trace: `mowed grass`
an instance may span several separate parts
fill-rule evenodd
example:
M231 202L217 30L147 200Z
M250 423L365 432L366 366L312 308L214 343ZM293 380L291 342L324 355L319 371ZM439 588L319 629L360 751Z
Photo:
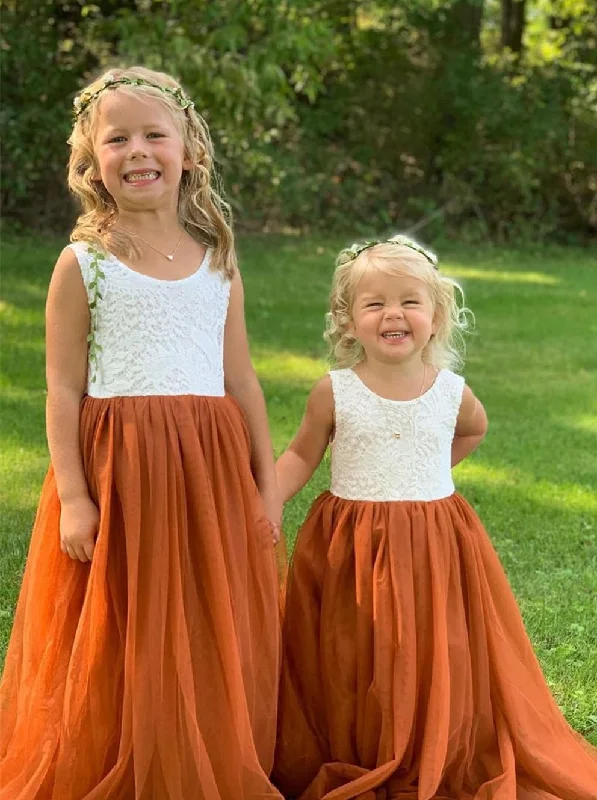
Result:
M456 486L475 506L495 544L519 602L530 635L554 695L572 725L597 745L597 400L597 259L586 249L540 249L459 248L451 244L442 252L442 269L462 281L477 321L476 334L470 338L465 377L486 406L490 421L489 435L480 449L455 470ZM47 464L44 424L44 366L43 311L46 289L53 264L64 242L4 239L2 257L3 288L1 461L2 519L0 538L0 648L7 644L40 487ZM281 452L298 427L309 388L326 370L322 328L335 250L348 240L284 237L252 237L239 242L247 302L247 319L254 360L266 394L276 452ZM308 487L286 508L285 531L291 542L314 497L327 486L329 466L327 458Z

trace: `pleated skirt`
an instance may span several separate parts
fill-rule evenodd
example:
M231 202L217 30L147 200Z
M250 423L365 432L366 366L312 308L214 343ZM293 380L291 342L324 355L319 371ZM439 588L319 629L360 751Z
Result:
M93 563L74 562L59 550L59 501L51 467L43 486L0 690L0 799L5 800L226 800L281 798L268 779L274 755L280 647L277 574L272 537L251 471L248 431L240 408L231 397L157 396L82 400L80 432L84 466L90 490L101 514Z
M283 659L274 781L286 796L303 800L521 800L595 800L597 796L597 752L569 727L553 700L531 646L515 600L497 556L476 514L459 494L433 502L368 502L345 500L324 492L315 502L298 536L288 581L283 636Z

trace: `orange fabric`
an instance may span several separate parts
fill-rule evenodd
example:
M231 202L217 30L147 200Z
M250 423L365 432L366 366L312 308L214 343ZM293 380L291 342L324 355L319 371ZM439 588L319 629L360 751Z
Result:
M288 582L283 641L284 654L279 713L278 740L273 779L285 794L305 800L519 800L595 800L597 796L597 752L571 730L552 699L526 633L513 595L490 540L470 506L458 495L432 502L365 502L344 500L325 493L316 501L298 537Z
M59 505L52 470L45 479L1 686L0 793L2 800L191 800L216 800L281 798L267 777L273 762L279 658L278 593L275 556L269 529L250 469L248 433L239 408L232 398L185 397L84 398L81 416L81 441L87 478L100 511L100 527L92 566L72 561L59 550Z

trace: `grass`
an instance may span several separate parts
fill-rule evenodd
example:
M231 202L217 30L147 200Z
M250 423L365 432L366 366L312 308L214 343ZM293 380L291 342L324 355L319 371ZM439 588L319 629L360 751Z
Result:
M445 247L443 269L464 283L468 302L477 317L477 331L470 341L465 376L487 408L491 427L484 445L455 471L456 485L474 505L490 533L515 591L531 638L553 692L572 726L597 745L597 357L595 347L597 339L597 260L586 250L541 248L521 250ZM1 459L2 527L0 534L0 650L6 647L40 486L47 464L44 424L44 376L43 305L50 272L62 242L4 239L2 265L4 281ZM240 243L247 299L247 320L255 363L266 393L275 447L280 453L297 428L310 385L326 371L321 333L333 255L341 241L325 242L314 238L254 237ZM309 486L287 507L285 530L292 540L312 500L327 484L329 464L325 461Z

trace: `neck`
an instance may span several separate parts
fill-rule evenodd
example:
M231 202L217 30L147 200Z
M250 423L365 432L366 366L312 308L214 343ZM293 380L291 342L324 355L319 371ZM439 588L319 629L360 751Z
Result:
M182 226L177 214L171 211L154 210L156 211L131 212L129 211L120 211L116 222L115 227L143 237L150 240L160 237L174 236L181 231Z
M366 356L361 363L362 367L370 375L381 382L386 382L391 383L397 380L421 379L425 366L420 357L398 362L381 361Z

